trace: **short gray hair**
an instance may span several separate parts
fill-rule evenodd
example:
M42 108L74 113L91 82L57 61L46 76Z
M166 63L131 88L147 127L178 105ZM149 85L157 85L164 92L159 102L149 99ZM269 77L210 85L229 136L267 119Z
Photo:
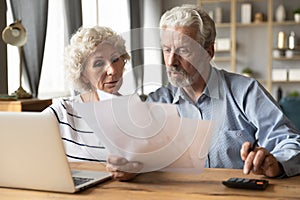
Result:
M160 20L160 28L163 29L169 26L177 27L185 27L196 26L198 33L197 41L204 49L208 48L210 44L215 42L216 34L215 24L214 22L206 12L202 9L195 5L188 5L186 4L181 6L175 7L170 10L166 11L162 16Z
M64 61L66 76L73 88L71 88L79 92L88 91L91 89L89 84L85 83L82 78L82 73L85 68L85 62L89 55L96 50L97 45L105 41L117 48L121 56L125 62L130 59L130 57L126 50L125 44L125 40L119 35L111 29L107 27L96 26L92 27L83 27L79 28L77 32L71 37L70 43L65 49L65 54Z

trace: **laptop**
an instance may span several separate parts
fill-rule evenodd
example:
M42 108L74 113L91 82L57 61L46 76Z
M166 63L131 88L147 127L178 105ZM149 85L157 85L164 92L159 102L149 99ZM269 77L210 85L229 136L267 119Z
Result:
M0 112L0 187L16 188L48 191L70 193L74 193L82 190L86 188L107 180L111 177L108 172L92 171L85 171L81 170L73 171L71 170L65 153L56 118L50 113L26 112ZM74 179L80 179L81 184L75 186Z

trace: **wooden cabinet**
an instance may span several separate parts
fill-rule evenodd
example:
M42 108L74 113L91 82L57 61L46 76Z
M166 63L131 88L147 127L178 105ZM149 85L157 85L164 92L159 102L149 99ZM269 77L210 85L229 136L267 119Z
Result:
M23 99L21 100L0 100L0 111L11 111L15 112L28 111L40 112L41 111L48 107L48 106L52 104L52 100L50 99Z
M300 23L294 22L293 12L296 8L300 8L300 0L288 0L284 1L280 0L198 0L199 5L212 15L215 20L216 9L221 7L222 13L222 22L216 23L217 33L216 42L220 39L226 38L230 40L230 49L225 52L216 50L214 61L219 68L224 68L232 72L241 73L244 68L248 67L252 69L254 73L253 77L260 81L273 95L276 94L276 89L280 86L284 91L295 90L299 91L300 81L295 80L289 81L289 74L294 73L293 78L297 77L298 69L300 69L300 60L298 52L300 45ZM287 57L285 53L292 49L280 49L280 56L275 55L278 48L278 36L279 32L284 32L286 37L285 39L288 43L288 37L292 30L295 34L296 50L292 50ZM277 9L279 5L283 5L285 12L285 19L280 22L277 21L276 16ZM282 69L282 72L286 71L287 75L286 80L277 80L275 76L278 69ZM245 22L247 18L245 4L250 4L250 23ZM261 21L254 18L263 19Z

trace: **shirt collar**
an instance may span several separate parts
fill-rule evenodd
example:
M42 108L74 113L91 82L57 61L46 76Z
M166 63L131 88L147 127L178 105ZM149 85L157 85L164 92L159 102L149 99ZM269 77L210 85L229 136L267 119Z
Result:
M184 91L182 88L177 88L176 92L174 96L172 104L176 104L180 99L185 99L183 100L191 101L191 100L188 96Z
M218 73L217 72L216 68L212 67L211 66L210 74L207 83L206 87L204 89L203 94L204 94L212 98L219 99L220 97L220 77Z

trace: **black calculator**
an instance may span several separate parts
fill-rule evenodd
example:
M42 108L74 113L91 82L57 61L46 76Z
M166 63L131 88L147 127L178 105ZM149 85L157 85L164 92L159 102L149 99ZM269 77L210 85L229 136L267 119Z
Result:
M260 179L256 179L240 178L230 178L226 181L221 182L226 186L232 188L250 189L255 190L265 190L269 183L267 180Z

